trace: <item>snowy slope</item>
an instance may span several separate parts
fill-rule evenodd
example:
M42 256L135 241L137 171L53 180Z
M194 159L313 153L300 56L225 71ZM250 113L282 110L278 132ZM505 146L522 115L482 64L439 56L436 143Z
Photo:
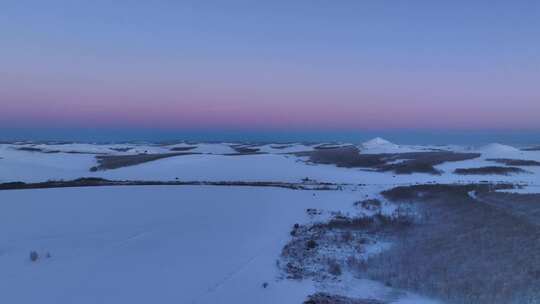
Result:
M309 146L304 144L298 143L295 143L291 144L269 144L258 147L259 148L261 152L270 153L280 154L287 153L292 153L308 151L312 151L314 150L313 146Z
M411 146L403 146L397 145L379 137L372 139L363 143L359 146L361 153L366 154L392 153L397 153L414 152L419 150Z
M89 167L95 165L95 155L85 154L44 153L38 152L30 152L13 149L11 145L0 145L0 182L21 181L33 182L44 181L51 179L72 179L86 175Z
M488 161L488 159L510 159L527 160L540 161L540 151L522 151L512 146L494 143L476 148L467 148L455 149L461 152L470 152L481 153L480 158L458 162L448 162L436 167L439 169L447 172L451 172L457 168L473 168L489 166L503 166L492 161ZM536 186L540 186L540 166L522 166L521 168L530 173L517 174L508 176L484 176L480 175L476 177L476 180L497 181L522 182L533 185L532 189L536 189Z
M477 151L483 155L483 156L495 158L504 158L519 157L524 155L531 154L524 151L522 151L514 147L497 143L493 143L479 148Z

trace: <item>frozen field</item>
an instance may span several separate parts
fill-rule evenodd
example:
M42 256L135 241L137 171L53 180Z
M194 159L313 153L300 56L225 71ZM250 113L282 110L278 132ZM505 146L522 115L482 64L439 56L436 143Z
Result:
M377 139L354 147L362 154L372 155L444 151L480 154L473 159L443 162L434 166L441 174L415 173L405 174L359 167L340 167L333 164L316 164L303 154L295 153L347 148L350 144L274 144L256 145L183 143L174 145L126 144L103 145L10 143L0 145L0 183L21 182L29 183L95 177L111 180L148 181L204 181L285 182L299 184L331 183L337 190L297 190L261 187L217 186L129 186L15 190L0 191L0 303L302 303L310 294L323 293L361 299L372 299L385 303L440 303L432 298L364 278L344 268L332 277L305 276L301 279L292 279L290 269L284 271L282 250L291 240L295 224L305 227L333 219L375 215L373 209L362 209L354 202L378 198L383 204L380 214L392 217L398 205L384 199L379 193L397 186L433 183L446 184L465 184L487 182L519 184L522 189L505 189L500 191L535 193L540 192L540 160L540 151L526 151L513 147L496 144L476 148L453 146L435 147L401 146ZM346 249L363 259L382 250L391 250L392 243L373 238L360 250L333 244L319 244L325 259L331 254L344 259ZM173 150L180 154L111 169L92 170L103 156L131 156L167 154ZM455 168L517 167L523 171L510 174L455 174ZM501 160L530 160L526 166L502 164ZM365 237L354 230L352 238ZM34 262L29 255L33 251L38 255Z
M282 279L275 264L282 247L287 241L292 223L307 221L306 208L335 209L348 210L363 191L325 191L319 192L243 187L112 187L8 191L0 192L0 268L0 301L12 303L238 303L302 303L306 296L316 290L313 281L300 282ZM328 286L323 289L340 292L345 288L347 294L388 298L392 292L376 282L352 280L342 287ZM36 262L31 262L27 256L33 249L42 257ZM417 297L405 294L401 301L408 301Z
M306 207L350 206L354 199L352 192L321 193L316 196L309 192L274 189L209 187L106 187L98 189L56 189L1 192L0 249L0 302L5 303L196 303L275 303L279 302L300 303L313 288L308 284L287 284L283 281L276 281L278 274L274 266L276 258L287 239L291 224L304 220ZM31 249L43 256L50 251L51 257L32 264L27 258ZM260 286L267 281L270 287L264 289Z

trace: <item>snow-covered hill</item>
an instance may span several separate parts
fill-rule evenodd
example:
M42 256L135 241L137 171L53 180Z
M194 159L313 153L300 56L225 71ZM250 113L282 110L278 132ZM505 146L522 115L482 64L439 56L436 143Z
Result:
M398 145L379 137L372 139L363 143L359 147L362 153L367 154L390 153L396 153L413 152L418 151L412 147L406 146L402 146Z
M492 157L508 157L523 154L527 154L514 147L497 143L493 143L486 145L479 148L478 151L479 152L485 155Z

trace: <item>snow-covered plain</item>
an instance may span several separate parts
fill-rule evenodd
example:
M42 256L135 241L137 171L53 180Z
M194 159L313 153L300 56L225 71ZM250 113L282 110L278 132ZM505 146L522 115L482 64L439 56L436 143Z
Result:
M302 303L310 293L321 291L356 297L375 298L396 303L436 303L419 296L385 287L380 283L353 278L345 274L342 280L326 284L283 279L276 262L294 223L308 223L307 207L346 213L354 212L353 203L367 197L377 197L379 192L397 185L421 183L464 183L486 181L519 183L527 186L520 191L540 192L540 166L521 167L529 172L507 176L487 175L462 176L453 173L453 169L500 165L486 159L493 158L523 159L540 161L540 151L522 151L516 148L498 144L475 148L451 146L436 149L482 153L480 158L464 161L444 163L435 167L444 172L440 175L420 174L401 175L358 168L339 168L333 165L317 165L306 163L305 158L286 153L314 150L313 145L295 144L267 144L254 147L266 154L232 155L235 151L231 144L208 144L184 143L171 145L129 144L102 145L78 144L49 145L48 144L0 144L0 183L17 181L34 182L85 177L100 177L114 180L207 181L266 181L299 182L303 179L348 184L342 191L305 191L273 188L198 186L140 186L0 191L0 303ZM191 151L199 154L175 156L117 169L93 172L89 169L96 164L95 155L130 155L142 153L170 153L172 148L194 147ZM398 146L380 138L358 145L361 153L393 153L427 151L435 147ZM41 256L36 263L29 260L29 253L34 250Z
M286 299L290 303L300 303L313 287L308 284L285 284L281 281L276 281L277 273L274 263L288 235L291 224L303 220L305 207L328 208L335 204L350 205L354 199L353 193L318 193L314 197L311 192L277 189L207 187L106 187L98 189L56 189L0 192L0 269L0 303L251 303L276 303ZM44 256L49 251L52 257L33 263L26 258L32 249ZM266 290L261 287L264 282L270 283Z
M444 173L437 175L417 173L409 175L397 175L391 172L379 172L358 168L341 168L331 165L314 165L306 163L303 158L287 153L312 150L312 147L301 144L292 144L282 149L270 149L274 144L256 147L267 154L237 155L227 155L235 151L227 144L215 144L182 144L164 147L134 145L134 152L120 152L109 149L104 144L95 149L102 152L107 148L112 155L136 154L153 149L152 153L169 153L171 147L186 146L196 146L198 148L188 151L202 154L183 155L161 159L133 166L104 171L90 172L90 168L96 165L95 155L91 154L34 152L17 150L19 146L6 144L0 145L0 182L10 182L14 181L33 182L62 179L67 180L83 177L99 177L111 179L134 180L156 180L169 181L173 180L240 181L274 181L297 182L306 177L322 182L328 182L362 184L402 184L436 182L444 183L489 181L494 182L505 181L535 186L539 184L540 166L521 167L530 173L515 174L507 176L491 175L477 175L469 176L457 175L452 172L457 168L470 168L499 165L486 159L497 158L522 159L540 161L540 151L522 151L516 148L499 144L493 144L477 148L453 146L445 148L460 152L474 152L481 153L481 157L470 160L444 163L435 167ZM361 153L368 153L370 148L373 153L394 153L429 150L434 147L408 146L398 146L379 138L360 145ZM79 145L61 145L65 150L76 151ZM92 150L86 145L82 145L84 151ZM115 146L130 147L129 145L113 145ZM369 150L361 150L367 146Z
M300 191L247 187L184 187L157 186L153 187L115 187L4 191L0 195L0 302L5 303L261 303L302 303L306 296L316 290L315 283L308 281L299 282L281 279L275 262L288 238L291 224L306 220L305 208L336 209L349 210L354 200L366 194L365 190L353 191ZM377 283L352 279L339 286L324 286L324 290L337 292L346 288L349 294L386 298L393 292ZM33 249L42 257L36 262L31 262L27 257ZM400 301L408 301L416 296L405 293ZM261 287L266 281L268 288Z

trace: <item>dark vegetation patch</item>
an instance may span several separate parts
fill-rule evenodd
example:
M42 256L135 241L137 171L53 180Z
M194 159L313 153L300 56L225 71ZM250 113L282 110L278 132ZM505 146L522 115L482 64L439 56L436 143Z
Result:
M48 145L62 145L73 144L76 142L62 141L43 141L37 140L39 141L16 141L8 142L6 143L10 143L14 145L35 145L39 144Z
M54 188L73 187L101 186L119 184L124 182L116 182L100 178L94 178L91 177L87 178L81 178L69 181L50 181L35 183L16 182L0 183L0 190L8 190L31 189Z
M266 152L249 152L247 153L232 153L222 154L225 156L239 156L252 155L256 155L269 154Z
M402 161L395 163L382 165L378 170L385 171L393 171L398 174L409 174L417 172L420 173L441 174L434 166L439 165L445 162L454 162L472 159L480 157L480 154L474 153L462 153L450 152L444 151L446 152L416 152L406 153L386 154L387 159L397 161Z
M491 161L509 166L540 166L540 162L532 160L511 159L509 159L501 158L499 159L486 159L487 161Z
M383 304L387 303L378 300L370 299L356 299L333 294L323 293L315 293L317 294L310 295L306 301L304 301L304 304Z
M298 156L308 156L310 162L318 164L332 164L341 167L374 167L382 165L386 163L384 156L379 154L360 154L358 148L350 146L352 147L337 148L335 149L320 149L315 151L311 151L292 153Z
M55 153L60 153L60 151L54 150L44 150L40 148L32 147L17 147L19 148L15 148L20 151L33 152L46 153L50 154Z
M103 152L91 152L75 151L66 151L62 153L73 154L79 154L96 155L104 155L108 153ZM62 151L55 151L55 153L60 152Z
M46 150L41 148L31 147L18 147L17 150L23 151L40 153L51 154L59 153L76 154L89 154L93 155L100 154L106 154L104 153L82 152L80 151L70 151L50 150Z
M341 167L353 168L355 167L370 168L379 171L392 171L398 174L411 174L416 172L421 173L438 174L442 173L433 167L446 162L451 162L467 160L477 158L481 154L473 153L460 153L443 151L431 152L390 153L376 154L361 154L358 148L352 146L296 153L293 153L298 156L308 156L310 162L318 164L332 164Z
M294 145L287 144L289 145L273 145L269 146L273 149L276 149L280 150L292 147Z
M349 145L345 146L333 144L321 144L312 148L316 149L314 150L322 150L333 149L337 149L351 147L355 148L353 145Z
M258 148L249 147L243 146L233 146L232 148L239 154L251 154L259 152L261 150Z
M259 146L260 148L261 144L246 144L240 145L236 144L238 145L231 145L231 148L236 152L234 153L228 153L223 155L228 156L236 156L249 155L268 154L265 152L261 152Z
M496 184L485 183L481 184L424 184L408 186L400 186L382 192L381 194L388 199L395 202L419 200L428 200L442 195L446 196L453 195L458 198L467 196L469 192L474 191L477 193L483 193L506 189L512 189L519 186L511 184Z
M524 173L528 172L518 167L513 167L491 166L485 166L487 167L469 168L459 168L454 170L454 174L467 175L505 175L505 176L513 174Z
M321 183L308 185L300 183L272 182L263 182L255 181L251 182L237 181L133 181L127 180L121 181L109 180L101 178L87 177L68 181L61 180L57 181L50 181L35 183L16 182L0 183L0 190L40 189L51 188L87 187L100 186L157 186L161 185L168 186L235 186L258 187L270 187L283 188L297 190L315 190L319 191L332 190L337 190L341 189L341 184Z
M194 149L198 147L196 146L189 146L185 147L174 147L169 150L173 151L189 151Z
M35 262L39 259L39 254L35 251L31 251L29 255L30 261Z
M110 148L111 150L119 152L125 152L129 151L133 149L132 147L120 147L116 148Z
M381 208L382 204L380 200L376 199L366 199L368 200L359 201L354 203L354 206L362 208L369 211L377 211L381 210Z
M540 146L532 146L534 147L529 147L521 149L523 151L540 151Z
M92 167L89 171L107 170L136 165L143 163L171 157L178 156L197 154L198 153L191 153L172 153L150 154L124 155L105 155L95 156L98 162L98 166Z
M523 194L504 192L485 192L478 195L477 196L479 200L486 204L505 211L506 212L536 225L540 225L540 194L536 193Z
M22 151L35 152L42 152L44 151L40 148L32 147L20 147L16 149Z
M406 289L437 298L447 303L503 304L534 303L540 293L540 224L538 218L531 214L540 212L538 196L525 196L495 192L494 190L508 188L512 185L483 185L421 185L395 188L384 192L384 196L399 203L405 201L414 200L418 211L423 214L422 220L414 225L403 234L391 249L369 259L366 263L358 264L358 273L362 273L389 286ZM468 194L474 190L474 197Z
M336 217L332 219L327 223L314 225L314 227L327 230L365 231L372 233L376 233L388 228L397 229L399 230L412 225L414 221L414 217L405 215L391 216L383 215L380 213L369 217L355 217L351 218L345 217Z
M382 239L389 239L394 237L411 226L415 219L414 213L404 206L390 215L378 213L373 216L366 216L350 217L337 213L328 222L319 222L305 225L295 224L290 233L291 239L282 250L278 265L289 279L299 280L309 278L320 281L337 278L344 272L362 263L367 256L367 252Z

